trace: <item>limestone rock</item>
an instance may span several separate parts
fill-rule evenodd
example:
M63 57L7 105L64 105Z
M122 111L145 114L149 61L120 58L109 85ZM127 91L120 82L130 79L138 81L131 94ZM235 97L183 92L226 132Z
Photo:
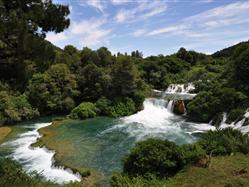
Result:
M183 100L176 100L175 102L174 100L173 107L173 111L176 115L177 114L181 115L185 113L186 109L185 110L185 105Z

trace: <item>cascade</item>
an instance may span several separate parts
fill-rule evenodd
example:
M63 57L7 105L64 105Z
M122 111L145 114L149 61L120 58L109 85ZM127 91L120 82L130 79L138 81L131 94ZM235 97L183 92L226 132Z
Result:
M220 124L219 128L223 129L226 128L230 127L236 129L240 130L241 132L245 134L249 133L249 125L245 126L244 125L245 121L249 119L249 109L247 109L243 117L240 121L235 121L230 124L226 123L227 118L227 114L225 113L223 113L223 118Z

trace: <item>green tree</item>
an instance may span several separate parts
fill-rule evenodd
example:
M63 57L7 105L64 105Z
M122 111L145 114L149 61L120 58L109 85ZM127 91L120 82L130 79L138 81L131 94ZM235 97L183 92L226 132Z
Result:
M51 66L48 71L43 74L39 73L34 75L30 81L27 89L27 93L30 101L32 105L37 107L41 113L60 112L65 112L69 111L75 106L74 99L78 94L77 86L75 77L70 71L67 65L63 64L57 64Z
M30 47L30 41L34 41L36 37L44 38L47 31L53 31L57 33L62 31L69 26L69 20L67 17L69 13L68 6L61 5L57 4L53 4L51 0L18 0L14 1L4 0L0 0L0 67L1 71L0 78L9 81L11 80L13 84L21 83L20 87L25 83L26 79L26 66L25 59L30 53L34 52L38 48L33 49ZM33 51L27 50L27 45L29 50L30 49Z
M80 71L77 80L78 78L78 84L80 92L81 92L80 97L81 100L86 100L95 101L101 97L107 95L107 93L111 83L111 78L109 74L105 73L103 68L98 67L94 64L88 64L81 70Z
M117 62L112 69L111 75L112 77L112 86L114 93L114 95L125 96L132 96L137 87L138 73L137 69L136 68L132 62L130 57L120 56L119 58L118 56Z

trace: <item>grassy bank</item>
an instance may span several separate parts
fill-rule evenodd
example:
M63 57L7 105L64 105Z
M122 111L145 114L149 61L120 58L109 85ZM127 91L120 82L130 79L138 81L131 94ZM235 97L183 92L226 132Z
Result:
M220 156L211 158L211 162L210 167L206 168L195 166L186 166L183 170L173 177L167 180L165 179L158 179L154 178L147 180L141 177L130 178L117 174L114 177L115 183L111 186L120 187L126 186L133 187L152 187L150 186L160 187L212 187L216 186L221 187L244 187L248 186L249 182L249 159L248 155L240 154L229 156Z
M12 131L11 128L7 127L0 127L0 144L3 143L4 140L11 132Z
M231 156L220 156L211 158L211 163L209 167L205 168L193 166L186 168L183 172L179 173L174 177L165 183L166 186L183 186L187 187L194 186L203 186L207 187L220 186L234 186L232 187L241 186L248 186L249 182L249 156L242 154L238 154Z

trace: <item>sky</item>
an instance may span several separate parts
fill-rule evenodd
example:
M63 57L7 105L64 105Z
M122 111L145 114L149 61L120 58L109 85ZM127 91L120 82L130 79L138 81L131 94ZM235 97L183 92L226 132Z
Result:
M59 47L64 48L65 45L73 45L80 49L87 47L94 49L105 46L113 53L121 52L122 53L137 50L141 51L145 56L162 54L167 55L177 52L180 47L184 47L189 50L193 50L209 54L240 42L249 40L249 1L243 0L239 1L233 0L53 0L54 3L64 4L69 6L71 12L69 16L71 24L64 32L58 34L52 33L48 33L46 39Z

